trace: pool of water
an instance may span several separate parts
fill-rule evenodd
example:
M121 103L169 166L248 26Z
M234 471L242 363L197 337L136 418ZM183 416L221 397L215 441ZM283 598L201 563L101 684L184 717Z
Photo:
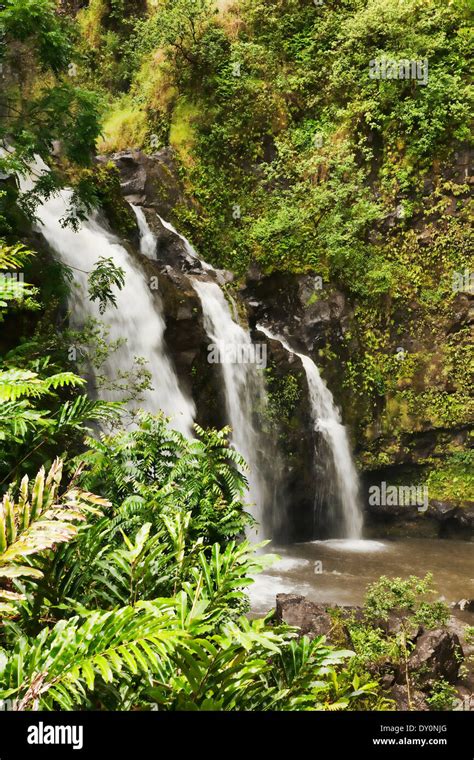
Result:
M338 540L319 541L282 547L268 545L265 551L278 554L280 558L273 566L255 577L255 583L249 588L252 615L262 615L274 607L276 593L296 593L304 595L316 602L346 605L362 605L367 585L378 579L381 575L405 577L411 575L424 576L428 571L433 574L433 585L448 604L467 598L474 599L474 543L452 540L426 539L367 540L355 541L342 539ZM467 612L468 619L474 617Z

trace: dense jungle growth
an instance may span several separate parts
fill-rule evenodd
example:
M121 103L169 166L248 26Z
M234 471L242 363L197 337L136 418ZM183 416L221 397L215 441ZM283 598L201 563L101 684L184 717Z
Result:
M97 305L98 317L78 327L71 319L75 272L58 259L41 234L36 212L44 201L72 189L62 226L76 230L93 214L103 214L113 233L132 243L137 223L123 197L123 183L114 155L132 150L149 157L171 156L164 183L177 188L168 218L212 266L233 273L225 294L253 302L265 284L277 310L295 283L318 280L322 287L303 292L300 308L319 311L332 299L343 301L344 330L319 332L309 347L342 410L361 473L390 472L400 484L422 474L433 500L467 512L473 504L472 269L472 17L465 0L3 0L0 15L0 701L21 710L397 710L392 683L403 684L407 709L417 709L421 689L429 709L454 709L459 696L454 685L462 658L458 637L448 634L457 665L452 680L441 672L430 677L411 657L420 634L429 637L447 625L451 612L431 577L386 578L370 584L359 610L328 605L329 634L304 636L273 609L263 618L252 615L248 592L256 576L276 559L248 538L256 521L247 498L248 469L227 428L196 423L192 439L174 429L162 412L143 409L152 378L145 357L134 357L133 368L110 380L104 367L121 342L110 338L102 316L117 308L117 294L127 285L124 270L112 258L102 257L87 275L87 298ZM280 423L281 445L297 432L302 372L282 374L273 358L266 370L269 427ZM422 62L422 77L371 78L370 63L384 59ZM304 348L304 320L291 322L290 335ZM472 644L472 626L463 633Z

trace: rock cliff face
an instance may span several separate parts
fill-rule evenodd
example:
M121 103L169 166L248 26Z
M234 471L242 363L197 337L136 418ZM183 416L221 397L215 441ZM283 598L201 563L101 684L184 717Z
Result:
M127 201L152 208L165 218L169 219L172 211L178 202L182 203L186 201L183 187L177 178L178 174L174 162L171 148L164 148L150 156L138 150L123 151L106 157L99 157L99 161L112 161L117 167L120 173L122 192Z
M374 378L359 395L354 370L364 356L369 377L371 371L366 342L367 315L353 299L315 274L266 273L253 266L244 280L232 286L256 341L266 341L269 359L267 373L272 419L263 422L279 439L282 452L281 500L287 511L281 510L281 534L292 540L314 536L314 472L311 455L315 444L308 406L306 381L300 360L258 332L257 325L261 321L315 361L341 409L344 422L348 426L362 473L368 523L378 534L395 530L418 535L458 535L470 537L474 524L474 505L464 498L443 498L430 494L428 512L422 514L414 507L384 505L369 508L366 489L379 481L423 483L432 466L444 462L447 456L466 448L471 430L469 408L464 409L457 363L451 354L463 355L472 336L474 312L472 290L469 283L436 311L435 323L422 298L400 313L387 302L388 340L376 357L392 363L397 380L384 386ZM146 268L159 274L160 292L165 308L168 344L180 373L191 379L200 424L224 425L222 387L215 369L207 363L205 335L200 304L189 280L189 274L204 274L198 262L183 242L156 215L169 222L176 204L189 205L169 148L151 156L133 150L106 157L118 167L124 199L141 206L157 238L156 261L146 261ZM429 247L435 231L416 219L412 231L418 245ZM470 158L462 152L452 174L466 179ZM396 216L383 220L389 230L401 222ZM222 282L232 280L232 274L221 272ZM450 212L457 215L456 202Z

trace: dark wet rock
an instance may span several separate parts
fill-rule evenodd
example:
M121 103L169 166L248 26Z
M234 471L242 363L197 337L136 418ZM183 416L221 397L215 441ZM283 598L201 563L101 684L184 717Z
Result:
M458 509L457 505L452 502L441 501L437 500L430 500L429 505L428 514L441 522L452 518L456 516Z
M460 684L456 684L456 687L458 694L454 707L455 710L460 711L467 711L474 712L474 684L471 682L470 686L466 686L462 683Z
M321 635L328 636L333 628L333 622L324 605L314 603L310 601L303 596L295 594L278 594L276 598L276 622L283 623L300 628L301 635L308 635L309 638L314 638Z
M463 292L459 292L453 300L452 309L449 322L447 326L447 333L449 334L457 332L464 327L474 322L474 297L468 289L470 283L466 282L465 284L466 290Z
M429 707L424 694L420 691L411 688L409 693L406 685L400 684L395 684L390 691L391 698L395 700L397 711L410 711L414 710L423 711L428 711Z
M126 199L135 204L148 206L153 208L167 220L173 215L173 209L178 205L184 204L189 205L180 181L172 150L169 146L152 155L148 155L138 150L126 150L108 156L100 157L104 161L112 161L118 168L120 175L122 191Z
M454 609L459 610L463 612L470 612L474 613L474 599L463 599L452 605Z
M179 269L150 259L144 256L139 256L140 262L150 282L150 289L166 321L166 327L164 336L170 356L175 366L184 390L194 399L196 406L196 422L203 427L216 427L221 428L228 422L225 418L225 397L218 366L209 364L208 359L208 338L204 328L201 304L189 277Z
M456 521L460 528L464 528L470 531L474 531L474 504L471 502L464 504L460 506L456 513Z
M120 181L122 192L126 200L130 202L143 202L146 198L145 189L147 178L147 174L145 166L145 160L138 151L126 151L110 155L110 160L115 164L120 174Z
M352 316L352 310L344 294L328 286L316 272L312 275L296 275L284 273L263 274L255 264L249 270L242 295L251 306L251 317L254 321L270 324L275 333L284 334L295 349L310 353L328 342L339 341L349 328Z
M409 617L411 612L406 609L400 609L398 610L391 610L386 618L381 618L374 621L373 626L382 630L387 635L396 636L403 631L406 633L408 641L416 641L419 636L423 633L423 629L421 625L412 622Z
M400 517L404 520L416 520L423 517L419 507L415 504L410 504L406 505L402 504L370 504L370 501L366 510L376 517Z
M363 496L365 504L366 528L368 535L382 537L411 537L471 539L474 529L474 503L466 501L430 499L428 490L428 509L424 510L425 504L374 504L370 488L375 485L379 486L385 481L389 485L397 484L405 469L405 482L411 476L410 485L422 485L424 476L422 471L417 472L406 469L406 464L400 462L397 466L371 472L366 472L363 476ZM425 433L418 441L414 457L423 459L432 456L436 457L442 434L433 432L432 435ZM467 446L467 431L457 431L455 438L459 446ZM403 451L399 457L403 460ZM413 497L412 502L417 500Z
M204 271L198 258L194 253L192 249L182 237L165 225L155 210L149 207L141 207L146 219L149 227L156 237L156 246L155 253L156 259L159 263L167 265L181 271L191 273L201 273Z
M455 682L458 676L461 662L463 658L463 652L459 638L455 633L445 628L427 631L418 637L415 648L408 660L408 667L409 671L422 688L429 686L435 681L444 678L450 682Z
M391 673L389 672L385 674L380 678L380 684L383 689L386 690L393 686L395 682L395 676L393 672Z
M267 364L271 379L270 391L278 394L290 377L295 384L298 393L291 414L291 419L279 417L278 444L282 458L282 465L279 471L280 488L278 513L272 516L272 533L276 541L287 542L308 540L314 536L314 484L315 472L312 454L316 441L316 436L311 422L309 406L307 402L307 386L306 377L300 358L295 354L289 353L278 340L269 340L261 331L253 330L252 337L257 342L264 342L267 347ZM324 474L321 469L321 483Z
M345 606L322 603L317 604L298 594L277 594L276 601L275 619L277 623L285 623L300 629L300 635L307 635L310 639L319 636L326 636L331 643L337 646L351 647L352 645L348 628L346 624L348 620L361 620L364 614L362 608L358 606Z

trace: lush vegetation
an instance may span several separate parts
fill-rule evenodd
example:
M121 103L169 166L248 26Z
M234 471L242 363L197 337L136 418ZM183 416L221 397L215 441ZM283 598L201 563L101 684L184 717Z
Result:
M353 652L328 646L323 637L296 639L294 630L272 625L270 620L248 620L244 615L248 607L245 591L252 577L270 559L244 541L236 541L248 520L241 501L244 481L237 468L240 456L229 447L224 433L198 431L200 438L192 442L167 428L163 419L145 416L136 431L89 442L90 450L76 458L71 483L61 492L62 461L57 460L46 475L43 468L30 485L27 476L6 491L0 514L1 641L0 656L0 698L13 700L19 709L69 709L73 708L142 709L334 709L370 705L376 698L377 683L365 675L354 677L341 667ZM96 497L88 489L99 490L110 499Z
M315 273L325 282L325 294L338 287L354 304L354 322L337 349L345 364L343 377L335 371L332 383L361 447L360 465L369 469L390 465L406 454L406 438L427 429L466 428L473 416L468 326L452 330L452 316L461 298L452 278L469 271L472 240L470 229L469 172L462 153L471 142L472 85L468 72L473 47L467 0L376 0L315 3L311 0L244 0L216 5L212 0L162 0L146 11L138 5L122 16L115 3L97 0L79 12L81 63L78 81L99 91L108 103L100 146L106 152L135 145L150 153L171 144L190 203L173 208L174 220L210 261L243 276L251 263L263 272ZM386 59L427 63L427 78L370 78L370 61ZM430 466L458 451L455 436L437 443L436 459L422 462Z
M99 369L114 347L99 321L73 332L63 309L72 277L31 230L37 204L67 184L74 190L63 224L77 227L94 206L108 208L118 232L126 232L131 220L118 209L118 178L111 168L94 164L94 153L137 145L149 153L171 144L188 202L175 207L175 220L212 262L243 277L251 263L264 272L315 273L347 295L354 307L354 331L342 337L342 353L356 340L357 351L347 359L340 392L354 398L354 427L367 445L360 460L369 468L392 463L403 433L431 428L467 427L471 412L466 329L447 330L453 299L452 276L468 267L467 183L447 171L454 151L468 141L472 88L467 79L470 38L465 0L375 0L314 3L310 0L241 0L218 11L212 0L161 0L151 5L123 0L90 0L73 18L50 0L5 0L1 18L0 181L0 700L10 700L16 709L305 710L392 709L375 662L399 669L411 654L413 626L435 627L447 622L446 606L429 599L430 579L384 579L369 589L362 617L343 619L333 610L337 643L303 637L272 618L250 620L247 591L255 574L273 560L243 538L253 518L246 512L244 462L229 443L227 431L197 429L193 441L168 428L165 418L140 413L140 394L150 381L140 360L131 375L117 380L122 402L103 402L86 394L87 364ZM450 440L430 464L429 485L436 498L470 499L469 456ZM430 61L428 83L369 79L369 60L384 56ZM116 307L116 291L124 285L124 272L104 257L88 275L89 299L99 302L99 314ZM300 392L295 376L277 377L267 370L271 416L290 420ZM433 709L453 706L453 688L440 679L428 696ZM387 633L379 623L401 608L407 620L396 633ZM35 187L19 193L15 175L26 176L35 161ZM124 401L134 401L134 429L126 423ZM412 348L401 362L393 349L409 339ZM377 425L390 440L387 446L373 444Z

